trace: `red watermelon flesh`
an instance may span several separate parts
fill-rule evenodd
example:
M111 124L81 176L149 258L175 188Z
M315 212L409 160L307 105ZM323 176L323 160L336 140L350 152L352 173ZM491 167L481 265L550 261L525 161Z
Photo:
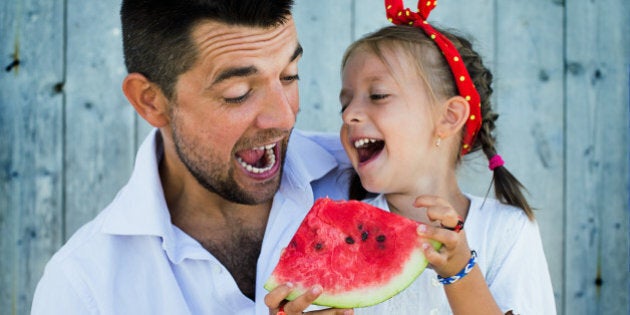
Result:
M313 304L341 308L356 308L377 304L388 299L407 287L420 275L427 265L421 246L421 238L415 231L420 223L399 215L388 212L359 201L336 201L326 198L317 200L282 253L278 264L264 287L270 291L279 285L289 282L294 285L294 290L287 300L292 300L304 293L314 285L321 285L324 292ZM432 242L433 246L438 248L440 243Z

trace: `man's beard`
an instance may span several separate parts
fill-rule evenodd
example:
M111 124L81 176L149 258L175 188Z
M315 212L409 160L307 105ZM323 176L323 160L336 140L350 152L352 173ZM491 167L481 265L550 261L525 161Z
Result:
M195 149L204 148L203 144L192 142L187 138L181 135L175 118L172 122L173 139L178 156L188 170L200 184L209 191L214 193L231 202L250 205L260 204L271 200L279 188L280 181L282 174L283 165L280 165L279 173L270 180L260 184L249 190L243 189L235 180L234 173L237 171L231 161L223 162L218 158L209 154L205 155ZM279 154L281 159L281 163L284 164L287 146L287 139L280 144ZM271 139L280 132L277 131L270 131L259 137L262 139Z

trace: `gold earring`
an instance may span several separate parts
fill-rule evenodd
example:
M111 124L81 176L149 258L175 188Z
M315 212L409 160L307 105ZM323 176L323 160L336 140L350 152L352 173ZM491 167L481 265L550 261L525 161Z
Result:
M435 143L436 148L437 147L440 147L441 143L441 139L442 141L441 137L437 137L437 139Z

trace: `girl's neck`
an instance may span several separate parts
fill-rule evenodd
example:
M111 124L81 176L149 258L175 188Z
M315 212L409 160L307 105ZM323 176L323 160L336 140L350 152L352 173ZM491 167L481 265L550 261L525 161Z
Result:
M421 210L413 206L415 199L420 196L425 195L431 195L440 197L446 200L456 211L462 218L466 218L470 205L470 200L462 193L457 184L456 179L449 181L442 181L442 184L433 183L435 185L427 186L432 188L419 188L403 193L390 193L384 195L387 201L391 212L396 213L421 222L428 223L426 217L425 210Z

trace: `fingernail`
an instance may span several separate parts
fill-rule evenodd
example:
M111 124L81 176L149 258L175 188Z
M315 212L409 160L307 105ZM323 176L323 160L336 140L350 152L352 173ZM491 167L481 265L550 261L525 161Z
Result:
M323 289L320 285L317 285L311 288L311 293L315 294L317 295L322 293Z
M422 243L422 245L421 245L424 250L427 250L430 246L430 244L426 243Z
M427 230L427 229L426 225L422 224L420 224L417 228L417 233L420 234L424 234Z
M288 282L284 284L289 288L293 288L294 286L294 284L290 282Z
M352 312L349 310L347 310L343 312L343 315L352 315Z

